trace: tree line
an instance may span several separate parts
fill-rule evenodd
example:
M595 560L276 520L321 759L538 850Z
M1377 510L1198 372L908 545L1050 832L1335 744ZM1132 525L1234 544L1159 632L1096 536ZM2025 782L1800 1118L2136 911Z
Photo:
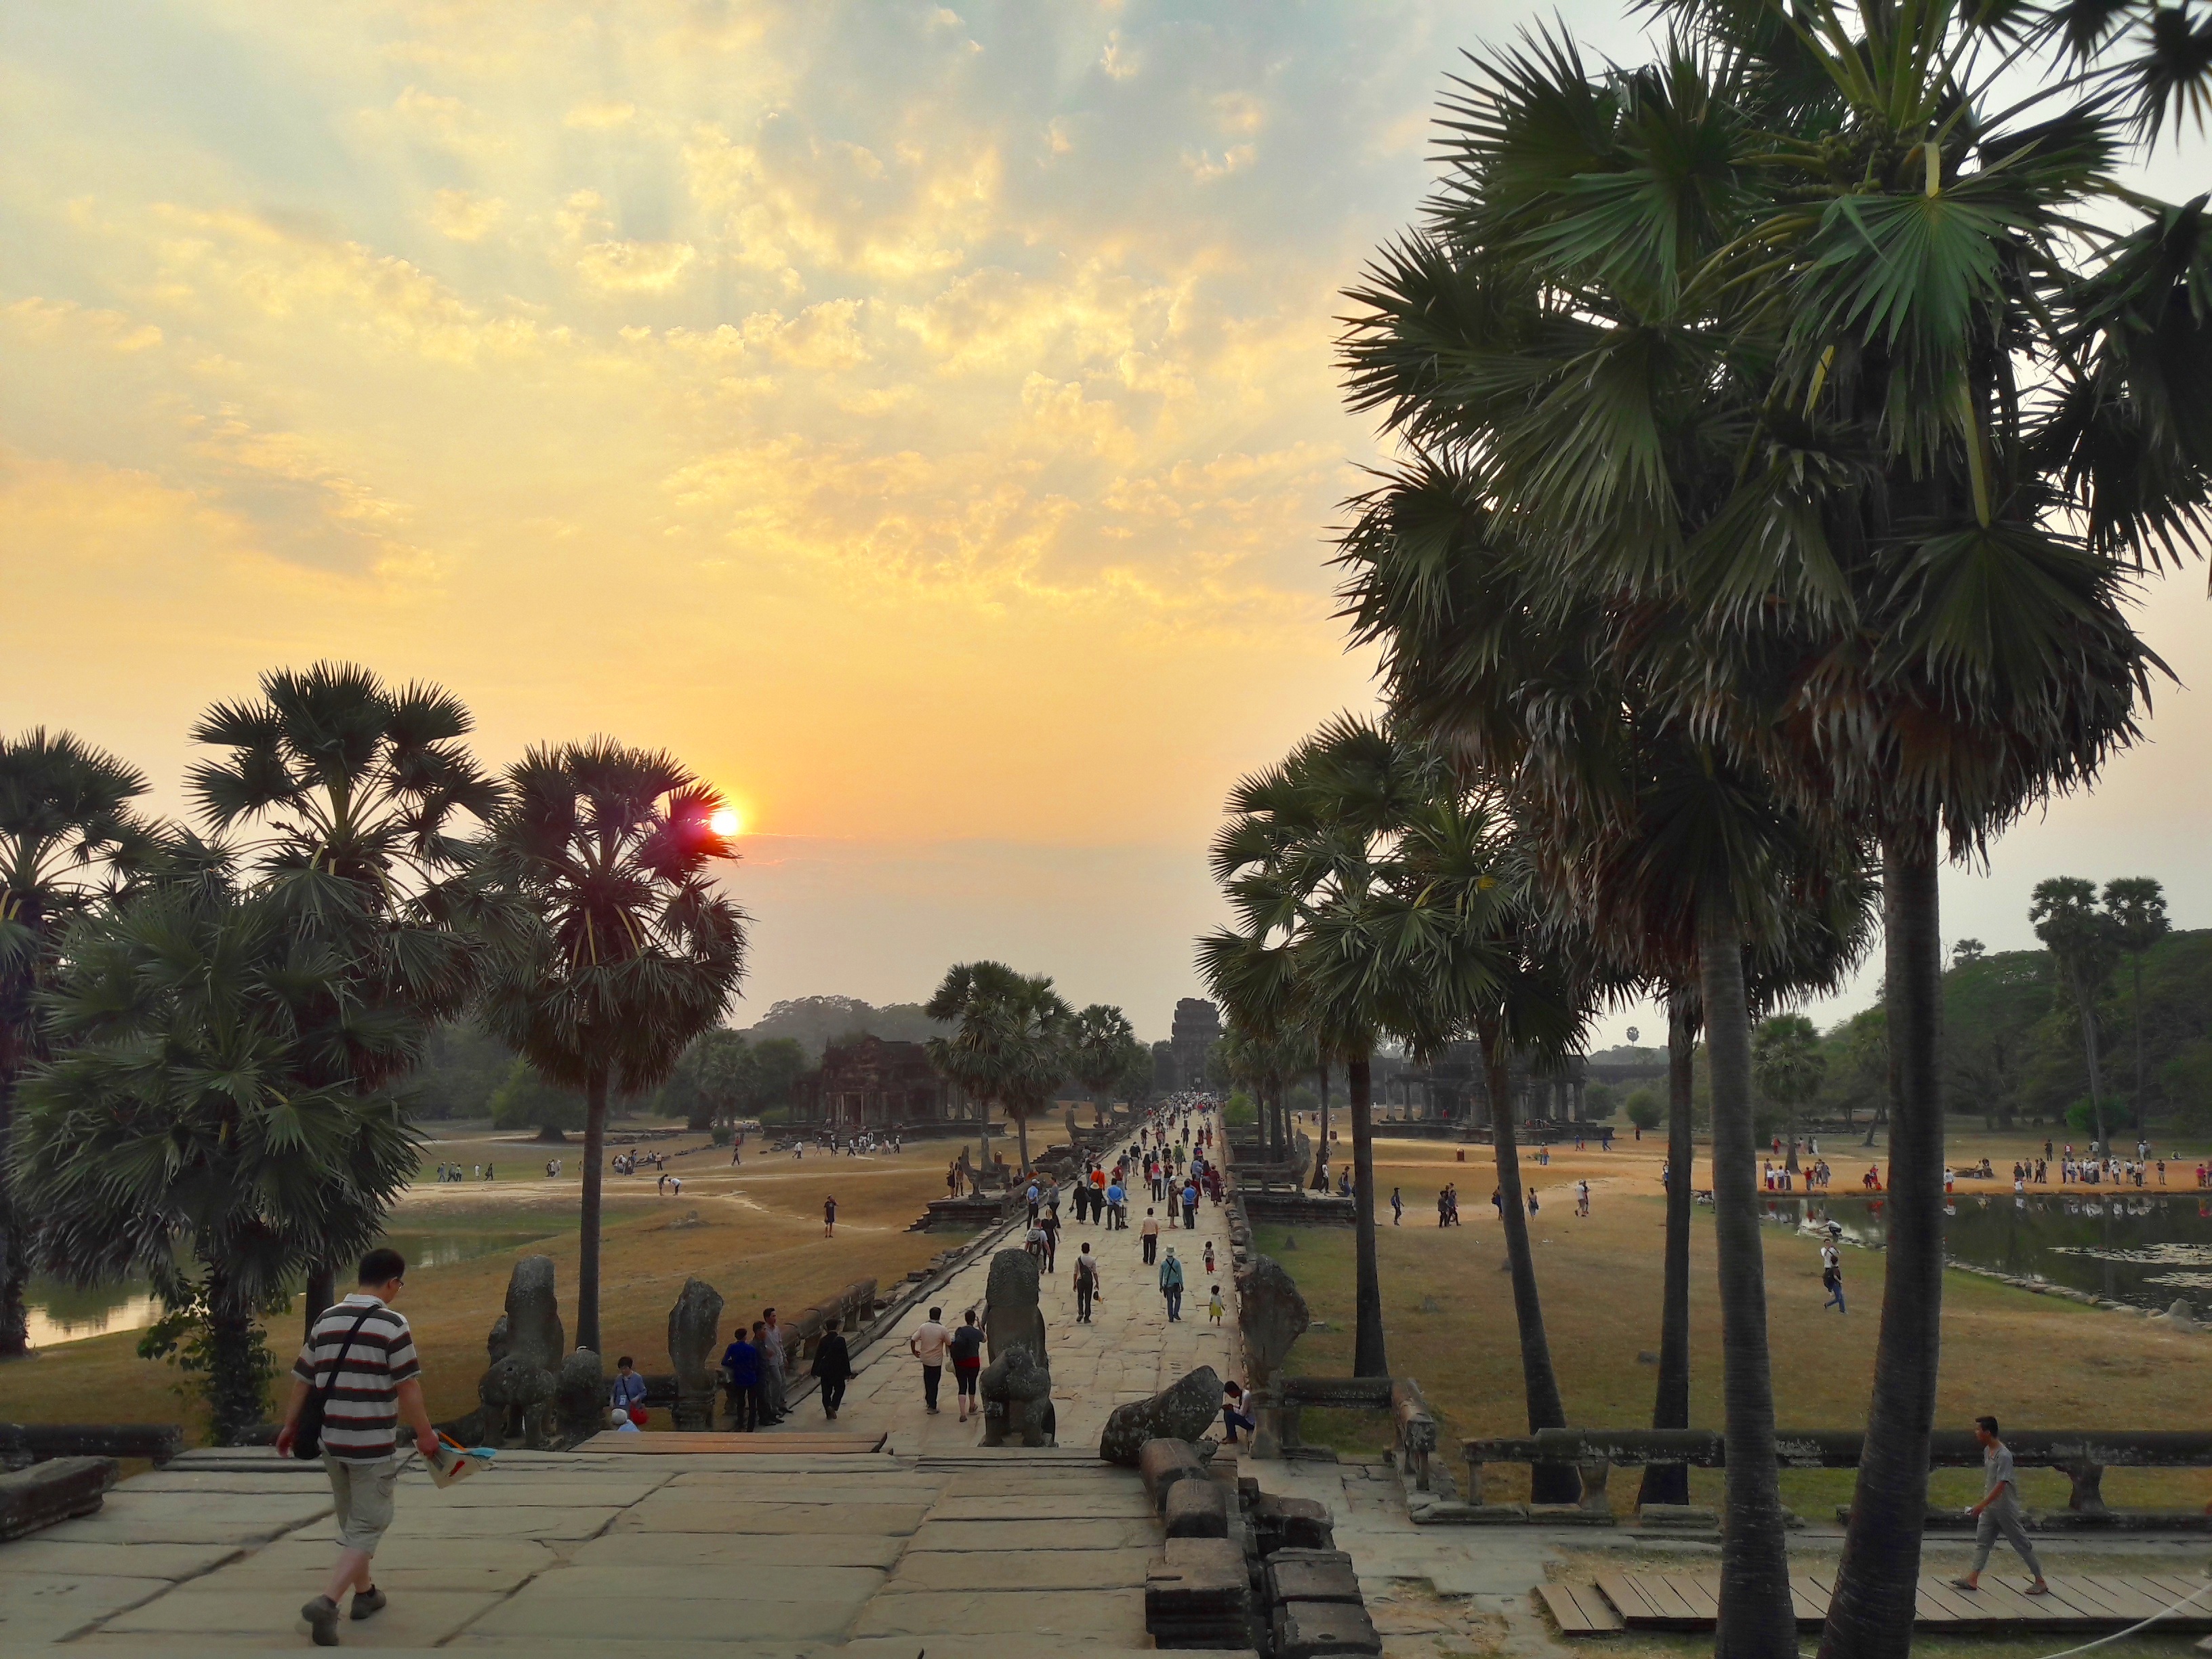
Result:
M1804 1103L1826 1070L1809 1024L1755 1027L1830 987L1881 939L1889 1174L1884 1296L1867 1428L1823 1654L1903 1656L1911 1647L1941 1343L1945 983L1937 872L2134 743L2159 663L2128 615L2139 574L2204 550L2212 463L2212 239L2203 202L2160 204L2118 182L2116 167L2212 93L2212 61L2172 11L2107 0L1907 8L1671 0L1653 62L1589 66L1562 24L1473 57L1441 110L1442 178L1419 222L1379 251L1355 289L1341 356L1351 405L1378 414L1400 450L1339 541L1344 616L1381 659L1383 716L1337 720L1233 791L1212 859L1236 922L1200 942L1200 963L1243 1040L1301 1066L1308 1044L1346 1066L1358 1200L1356 1370L1387 1370L1374 1249L1370 1058L1385 1040L1420 1056L1474 1036L1497 1103L1516 1053L1540 1068L1577 1052L1594 1011L1632 998L1668 1007L1670 1182L1656 1425L1686 1426L1692 1049L1702 1031L1710 1097L1726 1467L1717 1655L1797 1651L1776 1449L1753 1124L1762 1097ZM1565 1423L1525 1228L1510 1113L1497 1111L1497 1158L1530 1427ZM1539 1499L1571 1489L1571 1470L1538 1470ZM1672 1496L1683 1472L1650 1471L1646 1497ZM2065 922L2081 896L2051 895L2048 916Z
M372 1243L418 1160L405 1087L442 1025L463 1016L586 1103L576 1340L597 1351L604 1132L611 1099L657 1088L734 996L745 967L745 919L710 877L735 851L714 824L720 797L671 756L602 738L536 747L500 774L481 768L465 744L473 722L459 699L434 684L392 685L357 665L324 663L264 674L256 696L210 707L191 730L205 755L185 780L194 821L167 823L143 813L143 774L71 736L34 731L0 744L0 1127L6 1137L4 1212L0 1212L0 1358L25 1352L24 1282L35 1266L80 1284L143 1275L167 1311L160 1330L203 1377L218 1441L258 1421L268 1364L259 1324L304 1278L312 1309L330 1302L334 1268Z

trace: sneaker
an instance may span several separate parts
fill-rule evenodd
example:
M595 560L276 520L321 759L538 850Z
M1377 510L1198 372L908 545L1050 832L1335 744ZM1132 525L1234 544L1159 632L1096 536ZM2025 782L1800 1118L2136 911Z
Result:
M309 1626L313 1643L318 1645L334 1646L339 1644L337 1630L339 1611L336 1603L328 1596L318 1595L301 1607L301 1616Z
M387 1605L387 1597L380 1587L373 1585L365 1591L356 1591L352 1600L349 1617L355 1620L363 1620L380 1611Z

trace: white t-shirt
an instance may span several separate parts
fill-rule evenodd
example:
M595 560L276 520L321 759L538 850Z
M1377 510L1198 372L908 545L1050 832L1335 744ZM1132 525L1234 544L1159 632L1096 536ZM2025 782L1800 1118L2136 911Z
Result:
M941 1366L945 1362L951 1341L951 1333L940 1323L930 1320L913 1334L912 1345L916 1356L924 1365Z
M1140 1236L1157 1236L1161 1231L1158 1221L1149 1214L1140 1226Z

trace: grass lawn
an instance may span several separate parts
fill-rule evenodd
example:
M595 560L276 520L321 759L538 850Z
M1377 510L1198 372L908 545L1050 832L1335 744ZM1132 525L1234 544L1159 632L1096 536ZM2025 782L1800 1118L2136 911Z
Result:
M1405 1224L1394 1229L1384 1207L1379 1250L1390 1367L1419 1380L1454 1449L1460 1437L1527 1431L1516 1331L1500 1231L1489 1200L1497 1179L1487 1146L1388 1139L1376 1142L1377 1194L1402 1189ZM1972 1274L1947 1274L1940 1421L1963 1428L1984 1411L2021 1427L2200 1428L2212 1403L2212 1337L2179 1335L2132 1316L2027 1293ZM1662 1296L1664 1203L1657 1179L1664 1144L1650 1137L1606 1153L1555 1149L1550 1167L1522 1166L1541 1205L1532 1228L1547 1332L1571 1422L1594 1426L1647 1425L1652 1411ZM1817 1245L1778 1227L1765 1234L1773 1372L1781 1426L1849 1427L1863 1424L1879 1317L1882 1255L1853 1249L1844 1254L1850 1315L1822 1310ZM1283 1262L1327 1328L1310 1332L1293 1352L1292 1370L1345 1376L1351 1369L1353 1238L1349 1229L1255 1228L1255 1247ZM1711 1211L1700 1207L1692 1231L1692 1423L1722 1424L1719 1322ZM2106 1475L2105 1495L2113 1504L2202 1505L2212 1498L2212 1471L2114 1471ZM1852 1471L1784 1472L1784 1499L1802 1515L1827 1516L1850 1497ZM1349 1448L1383 1444L1382 1419L1357 1413L1308 1412L1309 1438ZM2062 1474L2026 1470L2021 1491L2032 1507L2063 1507L2070 1487ZM1935 1499L1963 1506L1980 1495L1978 1473L1956 1470L1936 1476ZM1435 1226L1434 1195L1447 1180L1459 1183L1463 1227ZM2004 1166L2028 1145L2025 1135L1954 1149ZM1526 1471L1492 1468L1489 1492L1498 1502L1526 1497ZM1638 1476L1625 1469L1610 1485L1616 1510L1633 1508ZM1717 1499L1719 1471L1692 1471L1699 1502ZM1591 1181L1593 1216L1574 1216L1573 1183ZM1835 1158L1839 1188L1863 1167Z
M924 1142L900 1155L853 1158L756 1153L757 1138L739 1170L730 1170L727 1152L708 1150L668 1163L684 1180L681 1198L657 1196L654 1174L608 1178L600 1304L608 1368L625 1352L646 1371L667 1370L666 1316L687 1276L702 1277L726 1297L726 1323L757 1318L764 1304L795 1310L816 1303L856 1279L873 1277L887 1288L955 1240L905 1231L931 1198L943 1195L945 1161L957 1152L953 1143ZM432 1415L443 1419L473 1407L490 1328L500 1314L516 1256L539 1252L554 1257L567 1331L574 1340L580 1145L554 1148L462 1125L424 1148L425 1176L441 1161L495 1164L495 1181L414 1186L394 1210L391 1228L403 1236L543 1234L538 1242L447 1265L411 1269L399 1307L414 1326ZM115 1332L55 1346L0 1370L0 1421L182 1421L197 1436L201 1415L178 1398L173 1368L137 1358L137 1332ZM289 1314L272 1319L271 1346L284 1366L296 1349L300 1319ZM833 1194L840 1203L836 1238L823 1238L822 1200ZM652 1144L665 1153L705 1141L700 1136ZM558 1180L543 1174L549 1156L564 1159ZM699 1225L674 1225L696 1213Z

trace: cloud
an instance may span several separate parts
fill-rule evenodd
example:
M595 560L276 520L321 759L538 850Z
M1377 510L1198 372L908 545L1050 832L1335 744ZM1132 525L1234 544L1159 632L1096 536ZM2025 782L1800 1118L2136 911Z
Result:
M96 344L118 353L137 353L160 345L164 338L161 329L152 324L137 322L120 311L84 307L72 301L57 301L33 295L7 304L0 313L26 335L43 339L70 339Z
M1182 163L1197 183L1206 184L1245 169L1256 160L1258 152L1256 144L1247 143L1231 147L1218 158L1205 151L1184 151Z
M479 197L459 189L441 189L435 192L428 217L432 228L450 240L465 243L478 242L502 219L507 205L497 198Z
M614 130L628 125L637 114L635 104L623 100L592 100L571 106L563 117L562 125L571 129L603 131Z
M697 251L688 243L606 240L586 245L578 254L575 270L587 285L611 293L664 293L678 286L697 256Z

